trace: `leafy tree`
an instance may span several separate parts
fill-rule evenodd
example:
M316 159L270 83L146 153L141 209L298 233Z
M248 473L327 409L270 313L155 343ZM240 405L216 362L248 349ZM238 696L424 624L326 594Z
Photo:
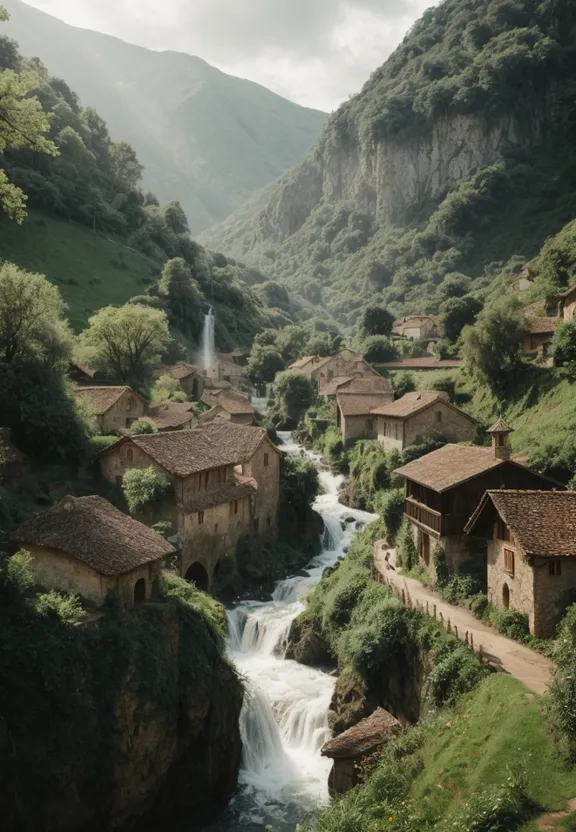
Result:
M513 372L517 370L521 363L521 347L523 335L526 329L526 323L521 310L520 302L517 298L503 297L489 307L485 307L478 317L475 325L466 327L462 334L462 354L469 369L490 386L494 393L502 397Z
M318 470L311 460L295 456L286 455L283 459L280 473L281 489L281 502L284 507L307 506L311 505L320 492L320 484Z
M0 73L0 154L4 154L7 149L26 148L53 156L59 154L56 145L46 137L51 126L38 98L31 94L38 85L38 77L32 72L19 73L11 69L2 69ZM0 170L0 206L14 220L21 224L26 214L25 205L26 197L21 189L10 182L4 170ZM5 22L10 18L5 8L0 5L0 22Z
M471 325L481 311L483 306L482 302L469 294L462 297L452 297L443 303L441 310L440 324L443 332L448 340L452 343L456 342L465 326Z
M417 390L416 380L413 374L407 371L402 371L394 374L392 382L394 391L395 398L398 399L410 392L413 392Z
M109 379L125 384L132 383L138 387L150 377L151 365L159 361L162 354L171 341L166 314L162 311L134 304L127 304L119 308L105 307L90 318L88 327L79 338L80 351L88 364L96 370L100 370Z
M174 396L182 392L180 382L172 376L165 374L158 378L152 390L152 401L161 401L174 400Z
M148 469L133 469L126 472L123 478L123 490L131 514L135 514L142 509L149 503L169 499L173 496L173 486L167 478L159 474L151 465Z
M310 408L315 396L314 386L309 377L301 373L288 370L277 375L272 388L272 400L269 412L269 416L275 425L297 425L303 415Z
M249 378L255 385L260 386L273 381L277 374L285 370L286 364L280 352L273 346L260 346L256 345L252 350L247 367L247 373Z
M146 435L156 433L157 429L153 422L143 419L137 419L132 425L129 432L133 435Z
M306 351L309 355L312 355L324 357L332 354L332 340L326 332L325 334L316 334L311 337L307 344Z
M549 703L547 714L560 749L564 757L571 762L576 761L576 712L574 705L576 698L576 604L572 603L569 607L560 628L559 636L555 641L555 649L554 654L555 668L550 688ZM575 600L568 591L566 599L568 603Z
M464 275L454 273L446 276L438 288L438 293L443 300L454 298L459 298L464 296L470 291L471 280Z
M557 329L554 336L551 349L555 364L558 366L565 366L572 376L576 376L576 323L572 321L560 324Z
M65 306L58 290L43 275L26 272L12 263L4 262L0 267L0 358L7 363L21 363L26 360L35 359L45 362L52 366L69 355L71 344L71 334L65 319Z
M394 317L385 307L378 305L370 305L365 308L360 319L359 328L359 336L364 339L374 336L388 336L391 334L394 322Z
M277 345L286 363L290 364L303 354L309 336L303 327L296 325L288 325L279 331L277 337Z
M164 266L158 288L159 295L165 299L168 312L171 322L181 330L194 336L199 336L205 301L197 283L192 276L192 268L182 257L170 259Z
M372 363L395 361L398 357L398 351L389 337L375 335L366 339L363 348L363 355L366 361Z
M253 345L262 347L267 346L272 346L277 347L278 335L278 330L272 329L265 329L265 330L257 334L254 339Z
M173 201L165 204L163 211L166 222L171 231L172 231L176 234L184 234L190 232L186 215L182 207L178 201Z

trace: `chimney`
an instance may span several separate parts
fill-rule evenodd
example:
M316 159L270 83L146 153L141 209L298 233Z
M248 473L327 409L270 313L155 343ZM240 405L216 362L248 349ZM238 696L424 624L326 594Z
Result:
M506 424L502 418L499 418L495 424L487 431L492 436L492 447L495 458L504 461L510 459L511 455L511 449L509 440L509 436L514 430Z

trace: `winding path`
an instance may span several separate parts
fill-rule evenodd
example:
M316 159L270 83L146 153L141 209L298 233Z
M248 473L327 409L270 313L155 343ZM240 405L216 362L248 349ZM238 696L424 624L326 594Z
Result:
M431 615L435 606L437 618L441 615L446 623L450 621L452 629L456 628L457 636L463 640L472 636L475 650L481 647L483 657L500 670L513 676L537 694L546 694L551 679L553 664L548 658L498 633L475 618L469 611L464 608L451 605L437 594L423 586L418 580L401 575L395 568L395 551L388 548L382 540L375 544L373 557L376 571L383 581L399 594L410 600L414 606L428 607Z

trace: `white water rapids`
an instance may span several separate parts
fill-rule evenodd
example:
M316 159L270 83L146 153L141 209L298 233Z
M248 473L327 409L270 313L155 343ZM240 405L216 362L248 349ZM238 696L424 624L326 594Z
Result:
M225 815L209 826L210 832L260 832L268 826L276 832L292 832L303 817L328 799L327 783L331 762L320 756L320 749L329 736L327 716L335 682L330 674L284 659L285 643L292 621L304 608L302 598L319 580L324 569L343 556L358 527L373 519L372 515L347 508L339 503L337 495L342 478L321 469L320 477L325 493L318 497L315 506L325 523L322 553L304 570L297 575L277 583L270 602L246 601L229 610L229 655L247 683L245 701L241 716L241 730L243 749L238 791ZM282 450L289 453L302 453L286 432L280 435L283 441ZM320 457L309 454L318 464Z

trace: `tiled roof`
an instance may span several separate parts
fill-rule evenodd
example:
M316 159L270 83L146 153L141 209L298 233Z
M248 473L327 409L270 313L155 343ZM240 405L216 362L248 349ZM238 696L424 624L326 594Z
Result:
M89 378L93 378L96 372L86 365L78 362L72 362L71 367L75 368L85 375Z
M467 530L473 527L490 500L503 520L510 529L515 539L526 554L545 557L566 556L576 556L576 492L549 491L492 490L488 492L467 526Z
M487 433L506 433L508 434L514 432L514 429L512 428L500 417L487 431Z
M327 396L331 396L335 395L339 387L346 382L351 381L353 377L351 376L339 376L341 377L336 377L331 381L326 383L321 387L320 392L323 395Z
M369 375L371 376L354 378L348 380L339 386L338 393L349 394L365 394L369 393L386 394L391 402L393 398L393 390L390 380L381 376L373 375Z
M406 419L439 402L449 406L471 421L475 421L472 417L450 404L445 393L438 391L426 390L424 391L408 393L396 401L378 408L374 411L374 415L386 416L392 418Z
M266 431L261 428L233 424L222 420L215 420L202 427L189 431L177 431L129 437L125 440L132 442L171 474L180 477L186 477L204 470L247 462L254 454L260 445L267 437ZM109 452L115 452L117 444L99 455L104 456Z
M528 320L528 333L533 334L552 334L554 333L559 322L559 318L541 317L536 317Z
M218 397L218 405L229 414L238 414L253 415L255 411L249 401L240 396L233 396L229 393L225 393Z
M96 415L103 415L118 401L125 392L129 392L133 395L141 399L139 395L129 387L125 386L79 386L73 388L74 394L84 399L89 401Z
M401 728L400 722L388 712L381 708L377 708L375 712L367 718L362 720L354 726L326 743L321 750L321 755L334 759L355 757L368 752L380 745L391 740Z
M290 369L300 369L310 362L315 360L315 356L305 356L299 359L298 359L290 365Z
M254 479L236 475L235 480L225 484L213 491L209 492L199 492L188 495L182 503L182 509L188 514L206 510L215 506L234 501L255 494L258 487Z
M449 359L439 360L433 357L428 356L420 358L406 358L399 361L385 362L374 362L374 367L381 367L387 369L456 369L464 366L464 361L459 359Z
M370 415L374 409L381 405L388 398L386 393L356 394L349 394L346 392L338 392L337 397L337 402L344 417Z
M196 418L192 412L191 414L192 402L182 403L167 401L169 402L154 403L148 407L145 418L153 422L159 431L171 428L177 428L189 422L195 422Z
M192 374L202 375L202 369L196 365L182 362L168 368L167 371L173 377L178 380L186 378Z
M164 538L148 527L121 512L100 496L89 496L80 498L66 497L53 507L27 521L13 532L12 537L17 543L59 550L84 563L106 576L120 575L174 552L173 548Z
M407 464L396 470L397 474L439 492L449 489L458 484L466 481L503 464L503 460L495 458L493 450L489 448L448 444L443 447Z
M334 356L323 357L315 356L308 356L298 360L290 365L289 369L305 371L310 371L318 369L331 360Z

